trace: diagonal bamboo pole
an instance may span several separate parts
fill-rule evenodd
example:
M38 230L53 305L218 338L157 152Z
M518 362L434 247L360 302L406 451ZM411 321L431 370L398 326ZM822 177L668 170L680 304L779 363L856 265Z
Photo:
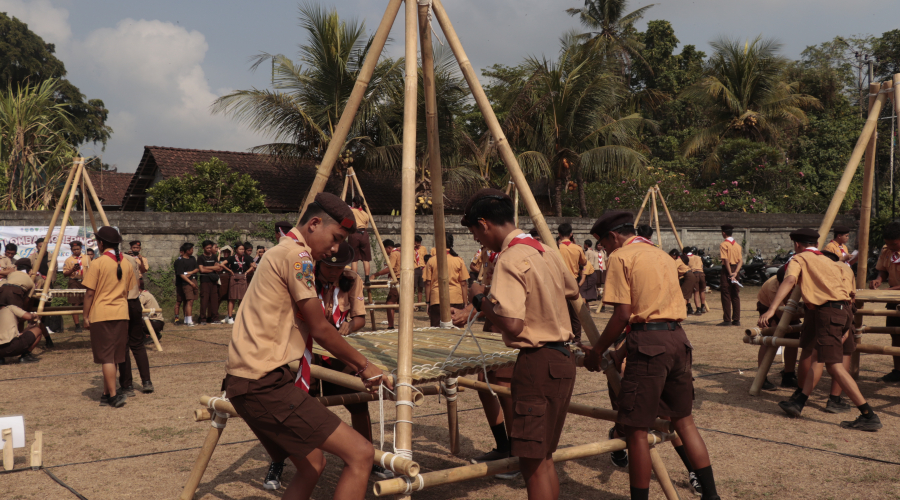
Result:
M346 202L346 197L348 186L350 182L350 175L349 170L345 177L342 189L341 198L341 199Z
M56 271L58 257L63 244L66 226L73 206L76 192L76 187L84 170L84 162L82 157L80 162L76 162L76 171L68 194L68 198L64 214L60 221L58 237L51 257L48 262L48 273L44 280L41 298L39 302L37 312L41 313L49 300L48 294L51 284L52 278ZM50 245L50 240L46 238L42 250L46 249ZM38 260L38 267L39 267L41 260ZM50 231L52 234L52 225Z
M504 162L536 229L550 251L559 253L558 247L549 243L555 240L536 201L525 176L494 112L475 71L470 62L455 30L440 0L433 0L433 10L450 47L454 54L476 102ZM580 320L587 336L593 345L599 340L600 334L592 318L590 310L580 296L570 302L579 315Z
M363 201L363 205L372 225L378 244L389 270L392 281L396 282L397 278L394 273L393 268L389 265L390 261L375 221L364 194L352 167L348 169L349 175Z
M679 250L683 250L684 246L678 232L673 219L670 213L666 203L663 196L657 185L656 190L666 215L671 226L675 237L678 244Z
M73 178L80 162L83 163L84 159L79 157L73 158L73 165L69 172L66 182L61 193L49 225L47 233L45 237L45 242L38 254L38 263L42 262L44 255L51 239L53 230L57 222L63 205L62 201L68 192L73 183ZM35 268L29 272L29 276L33 277L39 269ZM33 287L31 294L33 295L36 290Z
M637 213L635 217L634 224L635 226L639 225L639 221L642 214L651 195L652 188L649 188L643 200L640 208Z
M86 170L84 170L83 173L84 179L86 183L86 186L91 196L94 201L96 207L104 226L110 226L109 220L108 220L104 210L92 183L91 179Z
M876 99L846 166L841 179L824 217L819 229L820 238L818 242L820 248L825 241L830 228L844 199L847 190L855 174L864 151L876 127L879 116L887 94L879 94ZM783 338L788 330L798 306L801 294L800 287L795 287L775 331L774 336L778 338ZM776 349L769 349L766 353L758 369L756 377L749 391L750 395L756 396L760 394L761 388L776 354ZM859 255L864 262L868 255Z
M402 0L390 0L380 24L374 36L362 67L361 67L352 91L342 112L340 120L335 128L310 190L303 205L300 209L300 214L297 220L298 226L307 205L313 202L316 195L323 191L332 171L335 162L338 158L342 149L380 57L393 24L399 11Z
M660 230L657 203L656 189L651 189L652 206L651 207L651 215L652 217L650 221L651 226L655 225L655 229L657 242L656 246L661 249L662 245L662 235Z

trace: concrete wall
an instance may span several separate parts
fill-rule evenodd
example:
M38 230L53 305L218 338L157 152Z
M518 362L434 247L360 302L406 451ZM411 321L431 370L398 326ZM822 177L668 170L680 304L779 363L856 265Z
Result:
M196 242L198 233L237 230L245 236L257 229L256 223L263 221L275 222L279 220L296 221L298 214L227 214L191 213L108 212L110 224L120 227L125 241L136 239L143 241L143 253L150 261L151 267L168 266L172 258L178 256L178 247L185 242ZM672 213L683 243L715 252L721 240L719 226L727 222L735 226L735 238L748 250L759 250L766 259L774 257L778 250L791 248L788 233L799 227L818 227L823 215L807 214L757 214L706 212ZM52 216L52 212L0 211L0 226L46 226ZM465 259L470 259L478 248L469 232L459 225L459 214L446 217L445 227L454 234L456 251ZM546 220L553 232L562 221L573 224L576 241L581 242L588 238L594 219L564 218L551 217ZM400 217L374 216L382 237L400 241ZM433 244L433 219L429 216L416 216L417 232L423 236L423 243L430 248ZM678 246L664 216L660 221L662 228L662 247L667 250ZM841 215L835 223L855 228L857 223L851 216ZM533 226L529 217L520 217L520 227L527 230ZM253 245L272 246L268 241L250 238ZM83 216L79 213L73 213L73 223L80 224ZM855 230L851 235L851 248L855 248ZM373 249L376 262L382 262L377 250Z

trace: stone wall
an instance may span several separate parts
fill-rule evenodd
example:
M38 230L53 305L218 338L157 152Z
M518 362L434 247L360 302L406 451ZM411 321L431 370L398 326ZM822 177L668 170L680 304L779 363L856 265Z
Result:
M298 214L223 214L199 213L108 212L108 217L111 224L120 228L126 241L137 239L142 241L144 254L150 261L151 267L168 266L172 259L178 255L178 247L185 242L197 242L197 233L236 230L241 232L245 241L248 234L258 231L257 222L296 221ZM823 215L807 214L755 214L708 212L672 213L675 223L684 244L715 251L721 240L719 226L727 222L735 226L735 237L746 250L759 251L767 259L775 256L777 250L790 248L788 232L799 227L818 227ZM0 226L40 226L48 224L53 213L45 212L0 211ZM478 247L468 231L459 225L459 214L446 217L445 227L454 234L456 251L465 259L470 259ZM581 242L588 238L594 219L548 217L547 222L553 232L562 221L573 224L576 241ZM382 237L400 241L400 218L391 216L374 216ZM417 232L423 236L423 242L429 249L433 244L433 219L429 216L416 216ZM662 247L667 250L678 246L663 214L660 223L662 227ZM857 223L850 215L840 215L836 223L855 228ZM533 226L529 217L520 217L520 227L527 230ZM70 219L73 224L81 224L82 214L75 212ZM257 238L249 238L253 244L271 246L270 242ZM384 262L373 247L376 263ZM851 248L855 248L855 230L851 235Z

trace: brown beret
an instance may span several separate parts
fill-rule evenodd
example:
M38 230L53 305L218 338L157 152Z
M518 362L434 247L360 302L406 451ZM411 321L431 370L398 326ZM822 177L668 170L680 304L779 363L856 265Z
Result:
M356 221L351 208L343 201L338 197L332 194L323 192L316 195L314 202L327 214L350 233L356 233Z
M725 231L733 231L734 227L733 225L729 224L724 224L726 225L722 225L720 229L724 232Z
M833 231L835 235L842 234L846 234L851 232L850 228L847 226L833 226Z
M813 242L817 242L819 238L819 234L817 231L810 228L802 228L789 233L790 240L804 243Z
M97 239L101 240L108 243L114 244L118 244L122 242L122 238L119 232L116 228L109 226L101 226L97 231L95 235Z
M599 239L605 238L611 230L619 229L625 226L633 226L634 216L631 212L622 210L615 210L608 212L599 218L592 227L590 233Z
M16 268L25 268L30 270L32 268L32 264L30 259L26 258L20 258L22 259L18 259L15 263Z
M293 224L289 222L285 221L280 221L275 223L274 228L277 236L287 235L288 232L293 228Z
M355 252L348 243L345 241L338 246L338 251L331 256L320 260L323 263L329 266L338 267L344 267L354 262L355 258Z
M500 190L492 188L484 188L475 193L468 201L465 207L464 214L460 222L464 227L470 227L475 224L475 220L471 220L470 216L470 212L475 204L479 201L486 198L491 198L503 201L507 201L512 205L512 199L507 194Z

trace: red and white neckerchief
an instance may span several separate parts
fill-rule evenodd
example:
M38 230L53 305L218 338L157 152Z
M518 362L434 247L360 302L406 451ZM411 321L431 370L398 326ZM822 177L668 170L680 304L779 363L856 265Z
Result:
M317 294L322 304L323 312L326 318L337 328L341 326L349 313L349 309L345 312L341 313L338 303L338 298L340 290L338 286L332 285L334 289L332 296L332 310L330 315L326 308L323 296L321 291Z
M499 255L499 252L494 252L489 250L485 250L488 262L490 263L494 263Z
M900 252L896 252L892 254L890 258L890 262L893 264L900 264Z
M732 237L728 237L724 240L734 245L736 244L736 243L735 239Z
M804 248L803 252L809 252L813 253L817 255L822 255L824 254L815 247L809 247L805 249Z
M301 368L295 380L295 386L299 387L308 393L310 388L311 378L311 366L313 359L311 348L313 341L311 335L308 339L301 362ZM290 231L283 236L291 238L300 246L300 239ZM298 312L296 317L300 317Z
M605 265L602 252L597 252L598 268L598 270L603 271L605 270Z
M569 240L564 240L560 243L563 244L567 246L571 245L571 241Z
M82 263L82 259L83 255L78 255L80 256L76 257L77 263L80 267ZM79 270L74 273L79 276L83 276L83 268L80 268Z
M117 260L116 255L113 250L107 250L102 254L111 258L115 261L117 262L121 262L123 256L120 254Z
M420 262L420 256L418 248L420 247L414 247L415 264L418 268L418 266Z
M840 251L842 256L844 256L848 255L848 252L846 252L845 247L841 244L838 243L834 240L832 240L832 242L837 244L838 248Z
M514 237L513 239L509 244L507 248L509 248L518 244L525 244L534 248L543 254L544 250L542 245L536 240L528 234L524 233Z
M636 236L631 241L627 243L628 245L636 243L643 243L653 245L652 241L651 241L646 238L640 236Z

